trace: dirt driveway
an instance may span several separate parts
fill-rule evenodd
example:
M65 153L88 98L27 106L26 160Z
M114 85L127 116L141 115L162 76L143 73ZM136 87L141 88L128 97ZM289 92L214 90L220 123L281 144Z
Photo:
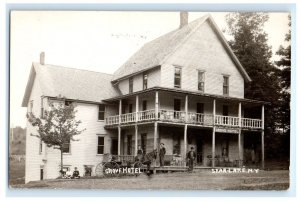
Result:
M11 186L14 188L33 188L78 189L154 189L195 190L251 190L285 190L289 188L289 171L285 170L265 171L260 171L257 173L214 173L210 170L203 170L197 172L189 173L185 172L179 173L165 173L155 174L149 177L145 175L141 175L137 177L131 176L127 176L116 178L93 178L74 180L47 180L35 182L31 182L27 184Z

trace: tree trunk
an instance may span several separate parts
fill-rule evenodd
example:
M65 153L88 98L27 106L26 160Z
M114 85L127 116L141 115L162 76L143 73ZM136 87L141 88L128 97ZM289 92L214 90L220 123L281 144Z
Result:
M63 151L64 150L60 149L61 157L61 176L63 176Z

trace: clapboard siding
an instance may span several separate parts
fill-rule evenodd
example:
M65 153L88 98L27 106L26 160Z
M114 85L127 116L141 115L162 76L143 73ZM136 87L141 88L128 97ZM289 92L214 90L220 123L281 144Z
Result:
M78 111L76 114L76 119L81 120L80 129L86 129L84 132L74 138L80 141L71 141L71 149L70 154L64 154L64 166L70 166L72 171L76 166L83 177L84 171L84 165L91 165L95 168L97 164L101 163L103 156L97 154L97 150L98 136L103 136L105 140L104 153L109 153L111 144L109 132L104 129L104 121L98 121L98 105L81 103L77 103L76 111ZM48 172L47 176L50 178L54 178L59 176L60 152L49 147L47 154L47 162ZM94 168L93 171L94 174Z
M40 180L40 167L45 163L42 161L45 157L45 146L43 146L43 150L41 154L40 155L39 149L40 139L31 135L31 134L36 135L38 134L36 129L28 122L27 121L26 138L26 149L25 176L25 181L26 183L30 181ZM33 106L32 111L36 116L40 116L41 102L41 98L42 92L39 84L37 79L35 78L34 82L30 96L29 102L27 107L29 110L30 106L30 101L33 101Z
M182 89L194 91L198 91L198 70L205 71L205 93L219 95L223 95L223 75L229 75L229 96L243 98L244 96L244 80L237 68L208 22L204 22L196 32L191 35L186 42L182 44L164 64L161 69L161 86L174 88L174 66L178 66L182 67Z

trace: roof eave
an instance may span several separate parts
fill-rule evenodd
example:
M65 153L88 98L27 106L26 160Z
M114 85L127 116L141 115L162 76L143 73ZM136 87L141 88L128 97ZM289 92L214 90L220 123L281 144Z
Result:
M30 96L34 81L36 77L36 72L34 67L34 63L32 63L31 71L30 72L26 87L21 106L23 107L27 107L28 105L29 100Z

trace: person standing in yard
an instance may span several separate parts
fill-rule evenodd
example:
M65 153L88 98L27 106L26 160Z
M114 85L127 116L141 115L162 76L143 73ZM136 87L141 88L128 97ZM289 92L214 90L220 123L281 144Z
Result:
M189 165L188 171L191 171L189 172L193 171L194 163L195 157L196 159L196 154L194 150L194 147L191 147L191 149L188 153L187 155L188 163L188 167Z
M166 153L166 150L164 146L164 143L161 143L160 146L159 155L160 163L160 167L164 167L164 157Z

